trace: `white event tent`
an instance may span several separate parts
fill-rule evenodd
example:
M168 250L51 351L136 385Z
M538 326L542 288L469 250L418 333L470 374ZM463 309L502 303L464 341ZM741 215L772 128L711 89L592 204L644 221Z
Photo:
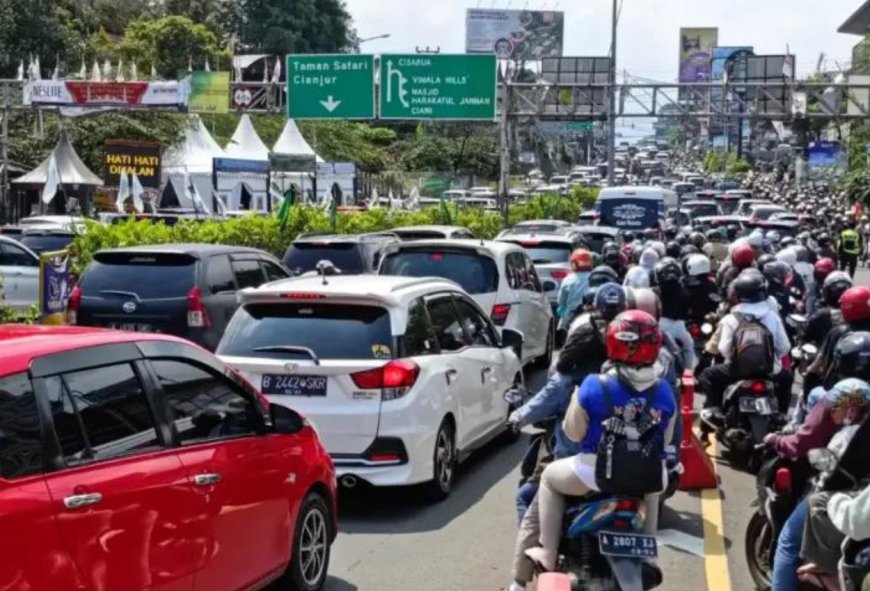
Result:
M224 200L230 210L242 210L242 197L245 192L252 197L251 209L265 210L268 179L268 173L262 172L239 172L217 171L216 185L218 196ZM269 158L269 150L254 127L249 114L243 114L240 119L235 131L225 149L225 154L227 158L268 164Z
M193 208L192 190L184 186L184 177L188 174L191 184L201 198L208 212L214 208L212 182L213 159L226 156L224 151L214 139L198 116L192 116L191 124L185 131L183 139L166 150L163 158L162 173L165 185L171 184L179 206L186 208ZM161 202L161 206L170 205Z

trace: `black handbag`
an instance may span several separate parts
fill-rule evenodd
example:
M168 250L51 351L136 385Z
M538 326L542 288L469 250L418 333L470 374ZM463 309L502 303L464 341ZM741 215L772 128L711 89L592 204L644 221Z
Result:
M655 394L660 384L658 380L653 387L636 397L646 399L646 404L636 420L628 421L617 413L606 376L600 376L605 402L610 411L609 418L602 422L602 436L598 446L595 470L596 483L601 492L615 494L638 496L663 491L663 466L664 438L660 429L660 421L650 412Z

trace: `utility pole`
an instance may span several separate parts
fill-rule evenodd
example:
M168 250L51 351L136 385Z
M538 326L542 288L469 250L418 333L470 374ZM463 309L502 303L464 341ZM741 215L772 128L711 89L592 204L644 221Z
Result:
M9 174L9 156L8 152L9 138L9 120L10 112L9 89L9 83L3 82L3 108L2 131L2 164L2 175L0 175L0 210L2 213L3 221L9 222L10 207Z
M499 204L503 217L505 229L509 224L510 159L511 155L511 136L509 112L511 108L512 94L512 88L510 79L513 75L508 67L504 74L503 87L504 92L502 110L499 125L500 147L499 151L500 159L500 170L498 192Z
M618 8L617 4L618 0L613 0L612 17L612 38L610 55L611 59L609 82L609 91L607 117L608 119L608 143L607 147L608 169L608 186L613 186L615 179L615 162L617 101L616 75Z

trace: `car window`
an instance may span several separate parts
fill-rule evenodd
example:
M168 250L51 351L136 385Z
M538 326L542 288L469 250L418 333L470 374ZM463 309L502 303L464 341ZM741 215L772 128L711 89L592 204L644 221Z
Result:
M142 299L185 297L195 285L196 271L196 259L187 255L171 253L128 253L110 252L98 253L84 273L81 282L82 290L86 296L108 291L134 292Z
M448 352L457 351L468 346L467 339L451 298L447 296L443 296L427 301L426 305L437 340L442 351Z
M278 265L268 260L260 260L260 264L268 282L289 278L288 273Z
M232 260L232 269L236 279L239 289L254 287L258 287L264 283L264 275L258 261L254 259L246 260Z
M255 434L260 430L261 418L258 402L241 392L230 381L188 361L153 359L151 365L163 390L166 402L178 439L182 445Z
M70 373L47 380L50 403L54 425L65 461L70 465L92 460L102 460L133 453L151 450L159 447L154 419L141 383L131 364L117 364L109 366Z
M0 478L9 479L36 474L43 470L43 449L36 401L30 380L25 372L0 379Z
M466 301L460 296L456 296L454 302L461 321L466 333L474 346L478 346L495 347L497 342L494 331L489 323L472 304Z
M299 242L292 245L286 254L284 260L285 266L295 273L299 274L315 270L319 262L326 260L331 261L335 267L341 270L343 274L357 274L364 273L367 268L362 259L360 245L353 242L332 242L328 241Z
M525 265L521 254L517 252L509 253L506 258L506 271L509 286L513 289L519 289L526 281Z
M237 289L229 258L227 255L217 255L208 259L206 274L206 280L208 289L212 294L225 293L234 293Z
M519 289L529 291L542 292L543 290L531 259L521 254L518 264L522 265L522 281L519 286Z
M22 236L20 242L31 250L38 254L44 252L60 251L69 246L75 236L72 234L32 234Z
M536 240L516 241L511 242L523 247L535 263L540 264L545 264L564 263L569 261L572 250L572 244L565 242Z
M405 334L401 339L402 351L402 357L408 357L427 355L437 353L436 339L428 318L425 305L421 299L416 299L409 305L408 318Z
M249 304L240 308L233 317L218 347L219 354L235 356L249 356L279 359L310 358L304 353L282 350L286 346L309 348L319 359L392 359L392 329L388 311L381 306L309 303L282 303L278 304Z
M38 261L23 249L14 245L6 243L0 243L0 266L22 266L33 267L38 266Z
M488 256L480 254L472 249L430 246L404 248L385 257L379 271L380 275L393 275L409 277L439 277L451 280L457 283L468 293L472 295L497 292L499 274L495 261Z

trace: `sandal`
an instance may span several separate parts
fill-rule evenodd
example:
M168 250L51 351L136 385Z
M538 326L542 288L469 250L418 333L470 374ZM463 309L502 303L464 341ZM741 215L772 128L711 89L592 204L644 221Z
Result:
M540 572L551 572L555 570L557 557L548 555L542 547L538 546L526 550L524 554L535 566L536 569Z

